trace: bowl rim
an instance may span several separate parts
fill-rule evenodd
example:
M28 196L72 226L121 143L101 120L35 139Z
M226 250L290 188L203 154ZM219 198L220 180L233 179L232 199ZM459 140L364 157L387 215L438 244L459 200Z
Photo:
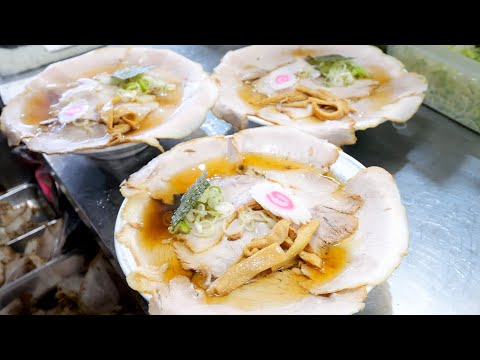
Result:
M131 148L138 146L138 147L143 146L149 146L148 144L141 142L126 142L128 143L123 143L116 145L110 146L103 148L84 150L79 150L72 153L79 154L92 154L105 153L114 152Z
M125 206L128 199L125 198L120 206L115 223L114 232L114 247L117 260L126 278L129 273L133 271L136 266L135 260L130 250L124 245L118 242L116 234L123 227L125 223L121 216L121 214ZM330 173L332 174L342 183L346 182L360 171L366 167L356 159L339 149L339 156L335 163L330 166ZM148 301L152 298L150 294L139 293L143 298ZM374 286L368 284L367 289L367 293L371 291Z

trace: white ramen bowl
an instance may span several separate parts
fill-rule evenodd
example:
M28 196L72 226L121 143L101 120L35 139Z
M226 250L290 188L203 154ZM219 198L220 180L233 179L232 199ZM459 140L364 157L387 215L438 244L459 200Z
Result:
M337 160L330 168L330 172L340 183L344 183L357 174L360 170L365 169L365 166L349 155L340 150L339 151L339 156ZM116 236L114 236L114 243L117 259L125 276L126 276L137 267L133 256L129 249L124 245L118 242ZM123 227L124 222L121 216L122 211L126 203L126 198L123 202L117 215L115 226L115 234ZM140 293L148 301L152 295ZM374 287L372 286L367 286L367 293Z

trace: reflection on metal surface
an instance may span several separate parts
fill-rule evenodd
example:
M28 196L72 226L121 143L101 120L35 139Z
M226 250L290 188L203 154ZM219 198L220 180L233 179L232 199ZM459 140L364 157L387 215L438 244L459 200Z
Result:
M363 311L358 314L362 315L390 315L393 313L392 304L392 298L389 286L388 281L373 288L369 294L366 300L366 305Z
M389 281L393 314L480 314L480 240L479 236L480 230L480 136L426 107L422 107L405 129L396 129L385 124L377 128L357 133L359 143L344 150L366 165L376 165L384 167L394 175L407 210L410 228L410 244L409 253Z
M392 125L395 129L402 130L406 128L407 128L408 124L409 123L400 123L392 122Z

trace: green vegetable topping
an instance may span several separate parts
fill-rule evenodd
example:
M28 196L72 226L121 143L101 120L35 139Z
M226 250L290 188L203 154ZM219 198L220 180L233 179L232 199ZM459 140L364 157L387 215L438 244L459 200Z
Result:
M448 53L448 44L438 50L441 50L437 58L437 50L427 50L422 47L401 45L389 45L389 53L402 61L407 69L423 75L428 79L428 89L425 98L425 104L459 122L475 131L480 133L480 83L473 73L464 69L456 61L454 62L443 60L443 53Z
M137 95L146 94L152 94L158 96L165 96L169 92L177 90L175 84L168 83L161 79L158 79L143 73L122 81L112 77L114 79L118 82L117 84L120 88L119 90L135 91L132 95L131 98L136 101ZM125 94L120 91L119 95L125 97Z
M148 71L153 67L151 66L130 66L117 71L112 74L112 77L122 80L127 80L147 72Z
M308 56L305 60L322 74L326 80L325 84L328 86L347 86L352 84L356 79L367 78L369 77L368 72L361 66L352 62L353 58L335 54L330 55L313 57Z
M313 68L311 66L307 66L309 67L305 67L302 71L296 73L296 76L300 78L308 78L313 72Z
M125 84L124 84L123 88L126 90L130 90L128 91L134 90L138 90L139 88L139 86L137 82L130 82Z
M190 232L190 226L185 223L184 221L180 221L176 227L175 231L176 233L189 234Z
M447 45L448 48L474 60L480 62L480 48L475 45Z
M143 92L147 92L149 89L149 81L144 77L140 77L137 81L137 83L142 91Z
M171 225L168 229L172 234L189 234L191 231L194 236L201 237L207 237L213 234L216 228L216 224L220 221L233 214L234 208L232 204L224 201L223 193L221 188L217 186L210 186L206 176L206 170L187 191L181 198L179 206L172 216Z
M193 209L196 204L198 200L209 186L210 184L208 180L206 179L208 170L205 170L197 180L188 189L186 193L182 196L179 207L174 211L172 218L171 225L168 230L171 232L175 232L178 224L184 219L191 209Z

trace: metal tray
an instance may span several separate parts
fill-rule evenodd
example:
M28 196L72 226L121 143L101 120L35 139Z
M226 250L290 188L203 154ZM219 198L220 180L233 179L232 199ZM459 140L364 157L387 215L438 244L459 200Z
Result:
M33 184L24 184L19 186L0 196L0 203L5 202L15 206L25 202L27 202L36 208L34 216L32 218L32 226L22 234L9 240L6 244L9 245L18 241L31 234L42 230L41 228L57 218L57 214L55 212L50 206L43 196L43 195L37 185Z
M23 254L29 242L43 237L52 248L52 253L45 257L45 261L49 261L59 254L65 241L65 233L66 223L61 219L55 219L32 230L10 241L6 245L11 247L18 253Z
M79 248L58 257L14 282L0 289L0 315L21 314L90 314L94 315L119 313L126 314L140 314L143 312L129 295L131 290L119 278L109 262L99 251L92 260L92 254L87 254Z
M1 279L0 289L20 280L31 272L44 267L46 263L57 257L61 252L65 243L66 236L65 235L66 224L62 219L54 220L45 225L39 227L4 245L0 246L0 249L5 250L11 249L16 253L13 258L8 264L14 266L9 268L9 266L0 264L3 275L6 279Z
M77 252L73 251L72 253L62 255L56 258L13 282L6 285L0 288L0 309L2 309L19 297L24 294L28 294L34 300L39 298L58 284L61 280L78 272L86 265L85 257Z

